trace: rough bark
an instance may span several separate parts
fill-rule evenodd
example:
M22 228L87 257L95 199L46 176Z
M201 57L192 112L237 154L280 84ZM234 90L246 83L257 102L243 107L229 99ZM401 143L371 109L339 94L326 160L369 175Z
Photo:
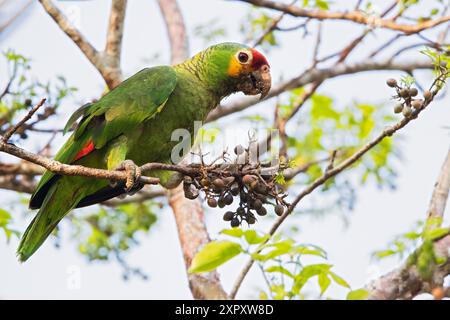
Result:
M200 248L210 241L204 220L203 208L198 200L190 200L185 198L181 185L173 190L169 190L169 203L173 211L177 226L178 233L185 263L186 271L190 266L193 258ZM184 60L188 57L188 40L182 15L176 0L158 0L159 5L166 24L171 48L171 63L176 64ZM199 274L188 274L189 287L195 299L226 299L227 296L221 285L217 270L212 272Z

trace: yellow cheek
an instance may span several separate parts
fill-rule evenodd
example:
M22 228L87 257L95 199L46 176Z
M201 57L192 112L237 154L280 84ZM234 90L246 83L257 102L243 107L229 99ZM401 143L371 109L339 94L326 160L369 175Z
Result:
M238 77L240 74L242 70L242 66L236 59L232 59L232 60L229 66L228 71L228 75L232 77Z
M250 72L251 66L248 64L242 64L237 61L237 59L232 59L228 69L228 75L232 77L238 77L243 74Z

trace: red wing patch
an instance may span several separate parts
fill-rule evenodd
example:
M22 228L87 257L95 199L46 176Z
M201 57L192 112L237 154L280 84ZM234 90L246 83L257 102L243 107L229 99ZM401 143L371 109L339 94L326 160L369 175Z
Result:
M87 155L95 149L95 148L94 144L92 140L89 140L85 146L78 152L73 161L76 161L81 158Z

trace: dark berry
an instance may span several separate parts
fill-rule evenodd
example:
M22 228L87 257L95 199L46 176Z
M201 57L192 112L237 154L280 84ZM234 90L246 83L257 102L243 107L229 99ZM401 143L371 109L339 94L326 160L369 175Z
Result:
M253 182L257 180L257 178L255 176L251 175L245 175L242 179L243 183L247 185L249 185Z
M226 221L230 221L234 218L235 214L234 212L229 211L225 213L223 217L223 220Z
M254 189L257 193L261 194L265 194L267 191L267 190L266 186L262 183L258 183L255 187Z
M403 110L403 115L406 117L410 117L412 113L412 110L409 106L405 106Z
M232 186L231 189L231 193L233 196L237 196L238 195L240 190L238 185L236 184Z
M267 214L267 210L263 207L260 208L256 210L256 211L258 215L263 216Z
M213 185L218 189L223 189L225 186L225 182L221 179L219 178L217 178L213 180Z
M386 83L389 87L396 87L397 85L397 81L395 79L391 78L387 80Z
M410 97L409 96L409 90L405 88L403 88L399 91L399 95L404 98Z
M432 94L431 91L427 90L425 90L423 94L423 95L426 100L430 100L432 98Z
M218 204L216 199L212 198L208 198L207 203L209 204L207 205L213 208L217 207Z
M397 113L401 113L403 110L403 104L399 103L400 104L396 104L394 108L394 112Z
M200 180L200 184L204 187L208 187L209 185L209 180L207 178L203 178Z
M225 204L227 205L231 205L233 202L233 196L230 194L226 194L223 198Z
M284 211L284 207L281 205L276 205L274 209L275 213L279 216L283 215Z
M256 190L259 184L260 183L256 180L255 180L250 183L250 187L252 190Z
M412 97L416 96L418 93L418 92L417 88L410 88L409 91L409 95Z
M256 210L260 209L263 205L262 201L258 199L256 199L253 203L253 208Z
M230 222L232 228L238 227L240 224L240 222L238 218L236 217L235 217L231 220L231 224Z
M423 102L420 100L415 100L411 102L411 106L416 109L418 109L422 108Z

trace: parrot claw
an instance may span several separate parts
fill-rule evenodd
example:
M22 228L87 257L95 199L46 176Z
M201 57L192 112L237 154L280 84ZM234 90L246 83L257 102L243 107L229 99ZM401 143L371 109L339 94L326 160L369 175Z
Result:
M125 170L126 174L127 174L127 178L124 189L126 193L131 195L135 193L137 191L141 189L141 182L140 184L139 179L141 176L141 168L135 164L132 160L125 160L115 169L121 171Z

